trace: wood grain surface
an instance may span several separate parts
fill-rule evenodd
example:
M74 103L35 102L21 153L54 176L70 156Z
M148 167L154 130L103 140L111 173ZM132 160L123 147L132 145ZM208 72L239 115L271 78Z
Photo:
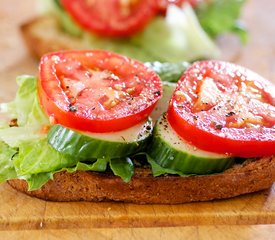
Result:
M37 239L45 239L49 240L66 239L80 240L81 239L104 240L143 240L147 239L168 240L180 239L195 240L211 240L215 239L222 240L270 240L274 239L274 225L254 225L250 226L246 225L242 226L223 226L197 226L173 228L127 228L109 229L111 228L75 229L47 230L41 231L36 230L24 231L0 231L0 239L11 240L18 239L22 240Z
M0 184L0 239L41 239L45 235L49 239L57 239L61 236L73 239L87 239L89 234L93 234L93 239L145 239L149 238L168 239L178 239L186 237L190 239L274 239L275 229L273 225L256 225L260 224L275 224L275 185L267 191L251 194L227 200L169 206L161 205L139 205L116 203L61 203L47 202L26 196L15 191L6 184ZM274 18L275 0L248 0L243 13L243 18L249 29L249 42L244 46L240 46L235 40L230 42L226 39L220 39L219 43L223 51L222 59L228 59L252 69L275 83L275 23ZM33 8L36 0L0 0L0 54L1 58L0 71L0 102L12 100L16 91L15 76L22 74L37 74L37 62L28 55L20 36L18 28L20 24L33 17L36 13ZM91 228L80 232L78 228ZM140 227L128 229L123 227ZM41 228L45 231L35 231ZM143 227L154 227L148 229ZM122 229L113 229L119 227Z
M28 229L55 229L113 227L128 227L175 226L198 225L224 225L229 224L233 225L240 224L275 224L275 192L273 187L270 190L238 197L226 200L176 205L141 205L117 203L98 203L82 202L64 203L48 202L26 196L10 188L9 184L2 184L0 187L1 196L0 205L0 230L11 229L17 230Z

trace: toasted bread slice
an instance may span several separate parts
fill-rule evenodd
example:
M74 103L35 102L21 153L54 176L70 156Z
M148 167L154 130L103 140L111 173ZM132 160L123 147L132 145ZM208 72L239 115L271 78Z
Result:
M134 176L130 183L125 183L119 178L109 173L84 172L80 171L74 173L62 172L55 174L54 180L51 180L39 190L33 191L28 191L27 184L24 180L12 180L8 181L11 186L16 189L31 196L52 201L115 201L130 202L140 204L176 204L190 202L205 201L228 198L269 188L275 180L275 156L251 161L247 161L242 164L236 164L231 168L222 173L202 176L196 176L182 177L169 175L157 177L153 177L148 168L137 168Z
M34 57L39 58L45 54L51 52L63 50L74 49L84 49L91 48L89 44L81 39L82 38L73 37L66 33L61 31L61 29L55 17L50 15L46 15L44 16L38 17L26 23L21 26L21 30L23 37L30 52Z

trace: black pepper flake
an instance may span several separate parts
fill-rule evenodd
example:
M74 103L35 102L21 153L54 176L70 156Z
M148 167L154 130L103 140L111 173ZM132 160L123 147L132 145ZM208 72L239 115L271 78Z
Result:
M215 129L220 130L224 127L223 126L222 124L216 124L215 127Z
M149 126L146 126L146 130L150 131L152 129L151 126L147 125Z
M229 112L224 116L229 117L235 115L235 112L231 111Z
M70 112L76 112L77 111L77 107L71 104L70 103L68 107Z
M155 91L154 94L156 94L158 96L162 95L160 94L162 93L158 90L159 91Z

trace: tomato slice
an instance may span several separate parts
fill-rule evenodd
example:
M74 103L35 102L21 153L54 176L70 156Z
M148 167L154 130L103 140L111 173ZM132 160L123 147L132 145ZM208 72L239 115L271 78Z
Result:
M38 93L41 105L46 112L54 121L68 127L84 131L97 132L108 132L117 131L128 128L138 123L147 118L162 94L162 88L161 81L157 74L139 62L117 54L101 50L95 50L93 51L68 51L53 53L46 55L41 59L39 76Z
M175 131L183 138L191 142L196 147L209 151L243 157L257 157L275 154L275 86L271 83L257 74L240 66L229 63L217 61L205 61L195 63L184 73L179 82L170 103L168 113L168 119Z
M161 13L166 13L167 7L172 4L177 6L180 7L184 4L182 3L188 2L192 7L196 7L199 3L202 0L157 0L158 8Z
M152 18L156 15L157 11L157 7L156 0L85 0L73 0L75 1L67 0L61 0L62 5L81 26L87 30L100 35L111 37L125 37L130 36L138 32L143 29Z

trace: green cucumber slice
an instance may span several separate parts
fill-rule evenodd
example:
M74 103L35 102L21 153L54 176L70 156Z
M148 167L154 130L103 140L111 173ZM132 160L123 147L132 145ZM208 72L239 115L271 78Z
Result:
M226 155L209 152L198 149L187 142L178 136L169 123L166 118L166 115L163 115L156 124L154 131L151 145L148 149L148 155L158 164L162 167L186 174L207 174L221 172L232 165L235 159Z
M102 158L119 158L128 156L140 151L144 151L148 140L152 133L153 127L151 118L150 119L128 129L121 131L109 133L89 133L81 132L67 128L63 126L59 125L53 125L50 129L48 133L48 142L53 148L62 153L74 156L80 160L84 160Z
M167 111L169 104L171 98L175 89L176 85L176 83L168 82L162 82L162 86L163 92L162 96L159 100L156 106L152 112L151 112L150 116L154 122L163 115Z

